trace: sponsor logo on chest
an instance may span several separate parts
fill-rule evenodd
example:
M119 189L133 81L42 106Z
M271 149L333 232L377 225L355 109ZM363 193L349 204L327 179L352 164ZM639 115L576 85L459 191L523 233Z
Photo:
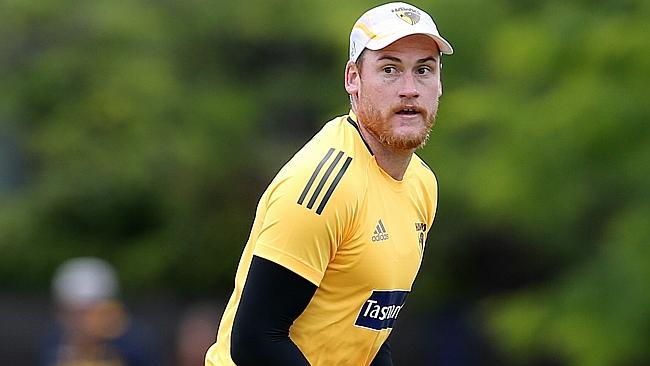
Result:
M355 322L355 326L361 327L378 331L392 327L404 304L409 291L403 290L373 290L371 295L362 306Z
M388 240L389 239L389 235L384 225L383 220L379 219L372 236L371 238L372 242L376 242Z

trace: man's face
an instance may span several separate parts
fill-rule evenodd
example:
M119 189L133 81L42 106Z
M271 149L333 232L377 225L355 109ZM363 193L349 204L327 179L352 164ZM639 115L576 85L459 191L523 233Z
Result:
M434 123L438 107L438 100L442 92L440 76L440 57L438 47L430 37L423 35L410 35L395 42L383 49L376 51L365 49L357 75L346 75L346 88L352 97L359 121L380 142L391 149L404 150L413 150L424 144Z

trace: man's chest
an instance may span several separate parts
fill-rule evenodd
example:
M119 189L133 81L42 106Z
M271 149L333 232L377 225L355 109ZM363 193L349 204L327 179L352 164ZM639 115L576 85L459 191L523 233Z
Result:
M353 232L348 236L348 240L340 246L330 266L333 273L341 276L341 281L348 282L352 285L364 284L370 289L398 289L409 290L419 269L425 247L427 228L427 220L423 205L407 193L383 192L383 194L370 195L359 215Z

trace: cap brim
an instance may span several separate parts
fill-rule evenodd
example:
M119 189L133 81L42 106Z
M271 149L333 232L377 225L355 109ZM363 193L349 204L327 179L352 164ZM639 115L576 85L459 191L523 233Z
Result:
M440 36L436 34L429 33L423 32L399 32L383 37L377 37L372 39L366 44L365 48L372 50L379 50L384 48L398 40L404 37L415 34L421 34L426 35L432 38L436 43L441 53L450 55L454 52L452 47L449 42Z

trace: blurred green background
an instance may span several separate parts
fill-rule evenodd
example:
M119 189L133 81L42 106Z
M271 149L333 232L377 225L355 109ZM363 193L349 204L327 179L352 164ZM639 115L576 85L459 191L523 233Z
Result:
M231 290L235 268L251 225L257 200L280 166L327 120L347 112L348 104L342 80L350 28L361 13L378 2L330 0L288 1L144 1L0 0L0 282L2 297L48 296L52 273L64 259L88 254L108 259L118 270L126 298L136 299L142 293L185 300L214 299L224 302ZM412 1L432 15L457 52L443 60L444 91L437 124L422 156L435 171L440 183L439 209L429 237L425 259L408 306L403 336L417 339L423 357L436 358L427 340L449 339L435 319L453 319L502 365L650 365L650 196L650 104L647 99L650 82L650 2L643 0L494 0ZM396 343L396 357L410 352L408 342ZM415 325L423 318L434 318L424 330ZM414 358L410 364L431 364Z

